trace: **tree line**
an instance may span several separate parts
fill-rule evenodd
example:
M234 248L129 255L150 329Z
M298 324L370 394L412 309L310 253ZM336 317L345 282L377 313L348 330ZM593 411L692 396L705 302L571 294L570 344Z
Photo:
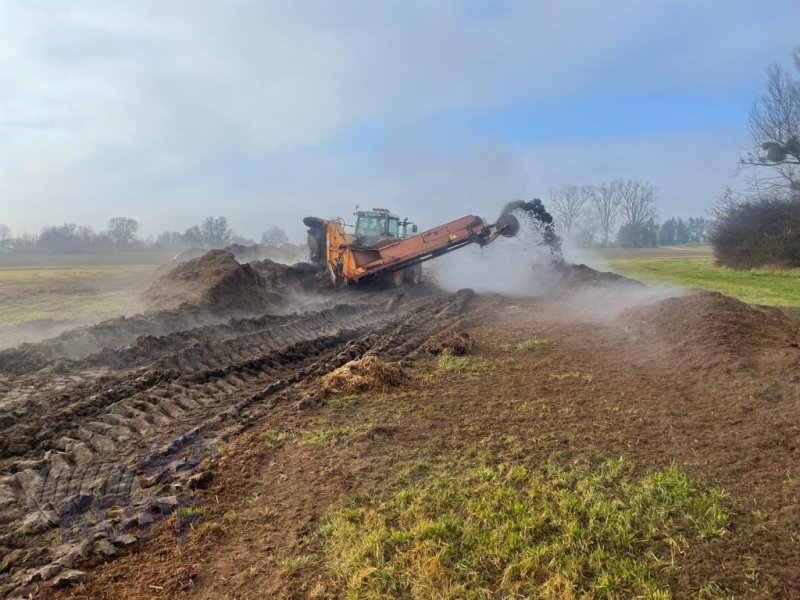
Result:
M742 193L735 193L728 187L719 199L713 214L711 240L718 263L729 267L745 269L764 266L800 268L800 48L794 55L794 74L775 64L768 70L766 89L753 106L749 118L752 149L739 160L741 164L750 168L751 177L749 189Z
M31 252L48 253L78 253L153 250L178 250L190 248L222 248L232 244L255 245L255 240L237 234L225 216L213 217L209 216L200 223L192 226L183 231L166 231L155 237L138 237L139 224L135 219L127 217L115 217L109 220L106 230L98 231L89 226L71 223L55 226L44 226L38 234L24 232L15 237L7 224L0 223L0 252L22 254ZM262 245L277 246L290 242L286 233L281 227L273 226L263 232L261 239Z
M685 219L673 218L658 224L656 207L657 189L647 181L621 179L594 185L566 185L549 191L549 208L555 220L559 233L583 247L610 246L638 247L706 242L709 222L702 217Z

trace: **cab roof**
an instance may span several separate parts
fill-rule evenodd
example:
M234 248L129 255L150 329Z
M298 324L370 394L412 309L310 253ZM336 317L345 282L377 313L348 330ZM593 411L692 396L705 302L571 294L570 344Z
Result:
M400 220L397 214L390 213L388 209L376 208L371 209L373 210L363 210L357 211L357 216L374 217L388 217Z

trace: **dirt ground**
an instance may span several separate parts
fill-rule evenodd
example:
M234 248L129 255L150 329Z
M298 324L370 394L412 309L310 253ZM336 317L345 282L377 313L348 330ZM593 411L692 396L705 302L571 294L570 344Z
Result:
M333 598L345 596L344 584L331 574L318 530L334 510L384 497L440 467L454 471L479 463L515 463L534 469L553 461L566 465L624 457L641 473L675 464L705 485L718 485L729 493L732 519L727 535L680 552L666 582L674 598L693 597L710 580L728 597L791 598L800 596L798 417L800 413L800 316L796 311L755 307L715 293L695 292L669 297L654 296L637 286L577 272L549 297L518 299L462 291L451 295L430 287L362 293L346 290L313 304L307 297L304 312L222 318L195 311L167 311L84 330L69 337L0 353L3 439L0 443L0 587L6 595L69 598ZM399 363L407 375L396 386L378 391L324 392L323 379L338 368L365 355ZM429 339L459 331L464 355L443 360L425 350Z

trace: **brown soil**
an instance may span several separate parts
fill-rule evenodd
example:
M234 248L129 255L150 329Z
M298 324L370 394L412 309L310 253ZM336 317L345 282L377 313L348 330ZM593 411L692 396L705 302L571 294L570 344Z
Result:
M266 283L256 270L248 264L239 264L232 253L224 250L212 250L200 257L176 264L173 268L159 277L144 293L144 298L148 308L155 310L168 310L202 308L217 312L232 311L253 311L265 308L271 302L277 302L283 299L273 291L267 288Z
M307 245L287 244L276 247L259 244L251 245L232 244L222 249L233 254L238 262L245 263L267 259L285 264L290 264L306 260L308 256L308 249ZM183 252L175 258L173 262L183 262L203 256L209 250L200 248L192 248Z
M563 267L561 276L551 290L550 295L555 296L567 294L573 294L576 290L597 289L606 292L610 290L643 290L646 286L640 282L609 272L598 271L584 264L575 265L571 264Z
M678 555L669 584L675 598L692 597L708 579L738 598L788 598L800 595L800 554L795 541L800 529L800 418L800 319L796 313L748 305L717 294L701 292L631 304L621 299L598 320L591 310L564 315L567 287L584 289L580 279L562 286L556 298L516 299L488 296L426 294L423 289L393 297L389 292L336 296L345 302L338 307L296 316L239 319L143 340L141 348L118 348L70 364L59 383L52 374L23 374L9 383L19 399L0 419L9 440L0 443L0 545L0 590L63 598L335 598L343 593L326 569L317 529L331 511L352 502L368 502L424 475L419 465L465 466L483 460L520 463L534 469L554 459L565 464L623 456L643 472L675 463L705 484L720 485L730 493L733 521L728 535ZM346 400L314 393L330 373L352 361L373 355L383 364L426 354L420 350L461 330L474 342L475 370L431 373L430 359L418 358L408 367L420 374L382 393L366 392ZM53 544L53 531L65 536L102 529L93 514L101 500L112 507L103 514L114 534L83 536L88 544ZM85 582L55 592L48 584L58 572ZM349 429L350 435L325 438L314 433ZM142 515L156 515L154 529ZM592 281L599 276L580 269Z
M440 355L464 356L473 350L475 344L474 340L468 333L461 331L448 330L434 336L425 344L424 349L427 353L435 356Z

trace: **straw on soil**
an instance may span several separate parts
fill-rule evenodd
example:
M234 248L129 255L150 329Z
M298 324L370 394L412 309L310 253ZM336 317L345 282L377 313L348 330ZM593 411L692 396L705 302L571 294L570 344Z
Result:
M322 390L329 393L355 393L367 391L387 391L397 386L408 382L409 377L398 364L385 362L374 356L367 356L351 361L324 376L322 380Z
M456 356L462 356L468 354L474 347L474 341L466 332L458 332L450 330L442 332L432 337L425 345L425 349L428 353L433 355Z

